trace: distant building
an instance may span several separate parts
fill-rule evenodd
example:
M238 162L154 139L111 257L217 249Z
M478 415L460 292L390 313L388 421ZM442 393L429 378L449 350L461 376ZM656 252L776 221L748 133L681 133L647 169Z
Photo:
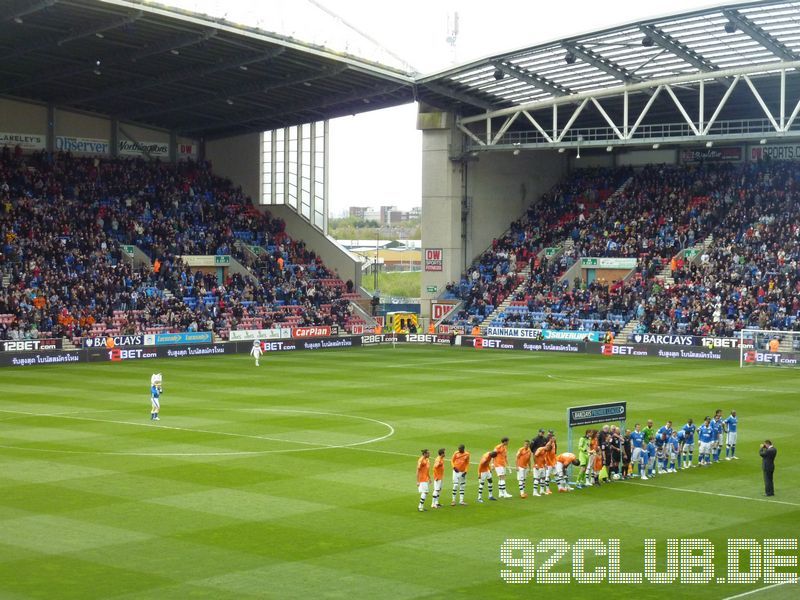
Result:
M354 207L350 206L349 209L349 215L351 218L355 218L360 220L364 220L366 212L371 209L367 207Z
M379 208L367 207L356 207L352 206L348 208L350 217L365 221L373 220L378 222L380 226L385 226L396 225L413 219L417 219L421 218L421 207L414 207L409 211L403 211L399 210L394 206L380 206Z

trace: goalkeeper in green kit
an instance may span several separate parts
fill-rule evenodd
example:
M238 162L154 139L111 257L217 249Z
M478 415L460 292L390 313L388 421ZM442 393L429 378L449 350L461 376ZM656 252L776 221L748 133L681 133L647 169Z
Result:
M576 488L579 489L583 488L586 484L586 476L589 460L591 430L587 430L584 436L579 439L578 448L578 459L580 463L580 468L576 480Z

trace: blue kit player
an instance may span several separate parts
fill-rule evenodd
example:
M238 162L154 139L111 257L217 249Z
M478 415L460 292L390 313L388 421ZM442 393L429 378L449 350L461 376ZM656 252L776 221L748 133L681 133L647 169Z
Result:
M665 473L669 472L667 468L667 437L666 432L655 436L655 447L657 466L658 473Z
M699 443L698 458L698 466L706 466L710 464L715 435L711 425L711 421L710 417L706 417L703 423L698 429L698 439Z
M636 422L634 431L630 432L631 448L631 464L638 466L638 473L642 480L647 480L646 471L646 466L647 460L646 451L644 447L644 434L641 430L640 424Z
M680 450L680 446L679 433L673 430L667 441L667 451L669 463L667 472L674 473L677 471L676 466Z
M160 420L159 418L160 402L160 396L162 392L162 377L161 373L151 375L151 420L156 421Z
M722 419L722 410L717 410L713 420L710 423L713 433L714 431L713 452L713 462L719 462L722 446L722 440L724 427L724 423Z
M738 421L735 410L732 410L730 416L723 421L727 433L726 440L726 460L732 460L730 459L739 460L735 455Z
M693 464L693 454L695 438L695 435L697 428L691 417L683 427L684 437L682 449L682 460L683 464L682 468L686 468L694 466Z
M653 438L647 443L647 456L646 460L647 468L647 477L654 477L656 473L655 464L656 466L656 448Z

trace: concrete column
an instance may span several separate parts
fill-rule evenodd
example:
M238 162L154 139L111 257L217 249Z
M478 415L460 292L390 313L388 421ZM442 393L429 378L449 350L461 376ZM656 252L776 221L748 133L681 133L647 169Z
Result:
M423 270L421 280L421 298L428 299L438 296L448 282L458 281L464 268L464 241L462 237L462 203L465 199L462 178L465 163L450 160L451 155L461 153L461 136L452 125L453 115L446 113L427 113L418 115L418 129L423 130L422 175L422 222L421 229ZM426 250L436 251L441 250L441 271L425 271ZM436 292L429 292L428 287L436 286Z

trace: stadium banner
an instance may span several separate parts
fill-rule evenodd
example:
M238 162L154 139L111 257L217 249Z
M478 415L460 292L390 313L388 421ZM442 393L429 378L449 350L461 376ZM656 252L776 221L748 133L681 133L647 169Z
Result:
M638 260L634 258L594 257L580 258L582 268L611 269L632 269L636 268Z
M600 332L594 331L588 331L550 330L546 329L542 331L544 340L580 341L593 341L595 342L600 341Z
M47 137L43 134L0 132L0 146L7 146L12 149L17 146L24 150L42 150L46 149L46 143Z
M397 336L398 341L405 341L406 343L423 344L430 344L439 345L450 344L450 339L449 335L423 334L401 334Z
M572 407L568 408L568 415L569 427L575 427L612 421L622 421L626 420L627 408L627 403L624 401L586 406Z
M178 160L196 159L198 155L198 148L197 144L178 143L177 148L177 156Z
M305 326L303 327L295 327L291 329L291 338L308 338L331 337L331 326Z
M763 351L749 350L744 353L744 362L750 364L797 365L800 358L800 354L796 353L775 353Z
M748 156L750 161L756 161L768 159L777 160L796 160L800 159L800 144L770 144L768 145L753 145L749 147Z
M436 321L443 319L458 303L433 302L431 305L431 318Z
M717 361L722 360L738 360L738 350L731 348L723 348L693 347L654 345L634 344L612 344L590 343L587 346L587 352L591 354L598 354L610 357L619 356L630 356L663 358L674 359L679 358Z
M508 337L534 339L542 339L543 335L543 331L539 329L517 328L507 327L486 327L486 335L492 337Z
M126 347L96 348L87 350L89 362L121 362L135 360L166 358L177 358L193 356L206 356L235 353L237 349L236 344L228 343L214 344L180 345L155 347Z
M154 345L158 346L163 345L188 344L205 344L214 342L212 332L184 332L180 333L154 334Z
M386 334L372 334L360 336L360 345L367 346L390 342L393 343L400 340L400 334L388 333Z
M653 334L646 333L642 334L632 334L628 336L628 342L636 344L650 344L667 345L690 346L699 346L709 348L739 348L741 341L737 338L732 338L708 336L700 336L669 334ZM744 340L744 348L753 348L752 340Z
M183 255L175 257L182 260L184 264L190 267L217 267L230 265L231 258L230 255Z
M266 353L275 352L281 352L305 350L338 349L348 348L362 345L362 338L371 336L345 336L337 338L309 338L293 339L274 341L262 341L260 344L262 351ZM240 353L248 353L253 346L239 342L236 346L236 351Z
M143 156L148 155L152 157L169 157L169 142L134 141L121 138L118 142L118 154L132 156Z
M426 248L424 251L424 271L429 272L439 272L443 271L443 248Z
M496 338L476 336L469 336L461 335L461 346L470 346L480 350L481 349L520 350L538 352L581 353L585 353L585 342L572 342L554 343L542 340L530 341L512 338Z
M741 162L743 159L743 149L739 146L724 146L708 148L706 147L696 148L685 148L680 151L680 163L686 163L713 162Z
M145 335L141 334L137 335L99 336L83 338L82 345L85 348L112 348L118 346L141 346L146 345Z
M33 339L31 340L9 340L0 342L0 349L4 352L32 352L44 350L56 350L62 348L62 339Z
M233 330L229 332L229 341L256 340L263 340L292 338L291 328L274 328L272 329L242 330Z
M66 136L55 136L55 150L79 154L100 155L106 156L110 154L110 141L105 139L99 139L78 137Z
M88 361L88 352L85 350L71 350L69 351L57 350L51 351L16 353L10 353L0 354L0 366L17 367L70 364Z
M506 337L541 340L581 341L579 342L592 341L596 342L600 340L600 332L592 331L578 331L539 329L499 327L487 327L486 332L487 336L494 337Z

